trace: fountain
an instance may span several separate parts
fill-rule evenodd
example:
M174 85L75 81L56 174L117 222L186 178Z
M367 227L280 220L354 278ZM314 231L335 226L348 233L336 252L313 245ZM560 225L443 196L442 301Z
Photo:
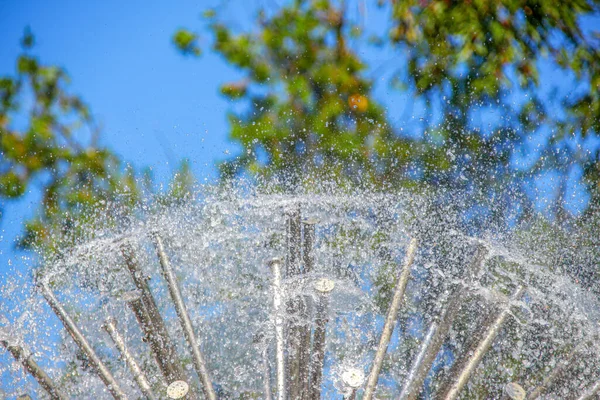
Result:
M70 398L223 399L314 400L322 398L367 399L478 399L595 398L600 391L600 358L595 346L598 330L598 301L554 266L533 261L505 231L475 235L434 200L406 194L336 193L291 196L230 190L206 191L199 200L160 209L141 209L132 220L118 221L109 228L90 231L90 238L46 260L35 275L35 288L18 307L2 307L3 318L0 343L15 361L0 366L4 389L15 398L65 399Z

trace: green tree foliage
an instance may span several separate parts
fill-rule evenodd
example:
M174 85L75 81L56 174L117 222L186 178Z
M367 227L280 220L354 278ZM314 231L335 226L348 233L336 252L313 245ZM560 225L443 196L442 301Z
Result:
M521 136L536 134L543 125L552 132L546 148L533 169L553 168L565 172L576 163L585 170L585 181L593 197L591 203L594 209L600 204L599 189L600 154L597 149L591 153L570 147L569 140L577 136L598 135L600 124L600 44L598 32L588 33L583 31L582 20L586 17L599 15L600 2L593 0L548 1L544 0L527 1L505 0L491 2L485 1L414 1L393 2L390 40L406 57L407 72L403 77L430 106L443 95L449 100L439 103L447 126L443 133L445 140L459 143L465 140L464 133L468 132L469 120L480 104L495 107ZM559 85L542 81L541 65L557 69L570 87L553 103L547 98L552 89ZM523 100L515 102L514 92L521 94ZM565 186L560 189L559 199L564 195Z
M398 56L394 61L396 87L413 95L415 101L428 109L422 126L412 133L393 127L383 108L374 97L373 84L367 77L367 59L360 50L368 41L368 31L343 2L297 0L278 8L259 12L255 30L240 31L221 21L218 13L207 12L214 50L244 74L243 79L222 85L222 94L247 106L242 112L232 112L230 116L230 138L243 147L241 156L222 164L223 176L230 176L248 172L257 176L317 169L319 173L387 185L423 183L468 189L486 199L499 187L543 170L556 169L565 176L573 165L583 168L588 186L597 203L599 155L571 145L574 137L596 134L600 119L598 90L599 46L596 38L581 31L581 19L598 11L599 2L578 0L564 2L503 0L494 2L476 1L419 1L363 3L363 7L380 7L389 25L370 42L392 49ZM543 127L552 132L538 161L529 171L512 168L511 161ZM541 81L540 64L556 67L577 85L577 90L568 90L567 97L551 102L548 85ZM185 53L198 46L198 36L186 28L175 33L175 44ZM500 116L481 126L473 123L474 115L490 112ZM563 112L549 112L558 106Z
M256 174L269 175L280 172L287 174L289 179L299 178L293 171L318 171L322 174L360 177L378 181L389 181L399 178L401 169L406 163L409 152L408 140L395 136L386 122L383 108L371 99L372 84L360 74L367 67L347 44L345 15L325 4L306 7L296 5L285 8L272 17L260 16L261 31L256 34L234 34L229 27L215 20L211 21L210 26L215 38L214 49L248 76L240 81L225 84L220 88L224 96L236 100L248 100L250 107L243 115L231 114L229 118L231 126L231 138L245 148L240 157L221 165L224 176L230 177L246 170ZM187 36L182 29L174 37ZM261 159L261 154L266 154L268 160ZM179 48L185 52L185 45Z
M130 169L124 171L118 158L109 150L99 144L100 132L95 125L87 105L77 96L68 92L68 77L62 68L45 65L28 53L35 41L31 33L26 33L22 43L25 52L17 58L16 75L0 77L0 198L4 207L5 201L22 197L32 187L42 190L42 206L33 220L27 222L25 234L20 243L23 247L39 246L54 247L56 238L55 233L69 233L80 228L83 222L92 218L91 209L119 198L120 203L125 207L134 203L138 195L133 173Z

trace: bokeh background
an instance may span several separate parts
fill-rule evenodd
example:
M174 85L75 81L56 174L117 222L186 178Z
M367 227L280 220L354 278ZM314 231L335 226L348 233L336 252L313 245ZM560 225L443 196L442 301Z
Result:
M600 39L598 35L600 2L575 0L556 3L550 0L481 2L425 1L394 2L376 1L127 1L106 0L101 2L0 0L0 68L2 104L0 111L0 280L24 283L33 271L38 255L58 250L64 234L77 241L77 222L91 223L88 210L105 201L132 204L141 198L163 194L166 201L186 195L195 182L219 184L235 176L258 180L283 177L280 191L296 191L317 179L332 179L389 191L401 187L421 191L444 189L469 193L463 209L474 230L488 223L512 226L540 216L593 241L600 203ZM598 271L591 267L577 278L592 283ZM487 200L503 203L501 210L481 211Z

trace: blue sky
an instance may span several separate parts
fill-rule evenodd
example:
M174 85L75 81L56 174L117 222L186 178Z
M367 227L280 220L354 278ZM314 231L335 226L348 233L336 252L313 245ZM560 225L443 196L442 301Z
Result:
M19 43L25 27L29 26L36 37L36 45L33 52L43 63L64 66L71 78L71 91L82 96L103 128L103 143L137 168L151 167L159 182L164 182L177 167L181 159L189 159L193 171L200 181L216 179L215 162L236 153L237 147L228 141L226 115L231 106L219 93L218 87L221 83L235 79L239 73L210 51L205 51L200 60L180 56L171 43L171 35L179 27L200 28L202 10L221 2L213 0L204 1L182 0L168 2L154 0L104 1L46 0L0 0L0 75L14 74L16 57L21 51ZM34 188L25 198L6 205L6 213L0 223L0 283L13 273L8 263L23 270L22 254L13 252L13 241L22 230L22 221L34 213L38 204L39 194ZM377 97L384 100L392 122L406 128L417 124L422 110L406 93L391 92L387 85L380 85L376 92ZM367 54L378 79L387 80L393 70L376 68L399 56L391 53L371 53L366 49L361 54ZM232 8L226 19L239 22L252 15L254 8L241 1ZM382 29L376 10L370 9L367 22ZM255 3L271 9L281 2L277 0L262 0ZM210 43L206 34L202 43L205 49ZM551 188L547 181L542 181L542 187Z
M215 179L214 161L225 157L225 152L235 148L227 142L226 112L229 104L218 94L218 85L235 76L235 72L209 51L199 60L182 57L171 44L171 34L181 26L200 27L199 15L211 2L189 1L165 2L136 0L124 2L113 0L97 2L20 0L16 1L0 0L0 75L13 74L20 49L19 40L28 25L37 38L34 52L43 63L63 66L71 76L71 91L80 95L90 106L97 120L103 127L103 143L138 168L150 166L159 181L165 181L183 158L188 158L196 175L201 179ZM8 204L0 229L3 237L0 243L1 259L10 258L13 239L21 230L23 217L33 214L39 195L34 189L25 199Z

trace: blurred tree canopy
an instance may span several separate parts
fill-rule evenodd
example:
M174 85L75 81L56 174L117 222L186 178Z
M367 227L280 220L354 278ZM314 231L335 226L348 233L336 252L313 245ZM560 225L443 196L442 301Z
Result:
M101 145L101 131L96 124L88 107L80 97L68 91L69 78L64 69L45 64L30 54L35 38L27 29L22 42L23 52L17 59L15 76L0 77L0 199L0 219L7 200L20 199L33 187L42 192L41 206L32 220L26 221L24 233L17 244L24 248L38 248L48 251L53 251L82 235L88 226L93 226L99 219L107 223L106 218L97 218L99 209L115 218L131 214L144 193L151 193L155 205L171 204L188 196L195 181L188 163L183 160L166 191L156 185L149 169L145 170L141 176L109 149Z
M100 130L95 125L88 107L79 96L68 93L68 77L65 71L59 67L45 65L28 53L34 43L34 36L27 31L22 41L23 53L17 59L15 76L0 77L0 199L15 199L25 195L30 186L39 187L42 194L42 205L34 219L26 223L26 231L19 245L26 247L42 245L52 246L51 231L64 232L75 229L85 220L92 216L87 213L95 206L115 199L117 195L129 205L137 200L136 184L132 170L123 170L120 160L111 151L99 145Z
M452 1L447 0L379 2L352 2L320 0L296 0L275 9L259 9L254 29L239 29L235 24L224 22L227 11L209 10L204 15L211 33L213 49L244 74L243 79L221 85L223 95L244 105L230 114L230 138L243 147L240 156L220 164L224 178L248 173L254 176L286 175L287 179L309 182L317 175L340 177L387 187L423 184L466 190L477 200L498 194L497 189L511 183L523 193L535 174L552 169L566 179L573 166L581 169L595 209L600 203L600 151L573 144L582 138L597 135L600 118L600 43L597 33L584 33L581 19L598 13L600 2L581 0L555 2L550 0ZM412 96L414 103L423 105L427 113L419 128L404 129L391 123L390 116L376 98L364 46L386 48L394 53L392 86ZM203 37L189 29L179 29L172 38L177 48L187 55L199 55ZM521 168L514 161L527 150L532 137L541 137L550 132L532 166ZM555 91L547 89L554 85L542 81L541 67L546 64L565 76ZM365 27L364 14L373 7L385 15L386 27ZM531 207L531 201L514 195L524 208ZM560 93L560 85L566 83L575 85ZM566 188L563 183L556 198L562 199ZM483 124L474 123L476 114L487 121Z

